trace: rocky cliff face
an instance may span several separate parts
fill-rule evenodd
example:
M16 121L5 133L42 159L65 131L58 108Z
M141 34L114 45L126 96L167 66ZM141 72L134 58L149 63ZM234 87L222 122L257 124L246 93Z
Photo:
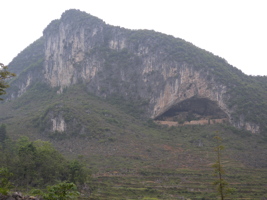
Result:
M41 69L39 72L42 76L42 80L54 88L58 88L58 93L62 93L63 89L71 85L78 83L86 84L89 91L97 95L105 98L111 95L118 95L127 100L136 101L142 101L146 102L145 110L147 116L154 119L175 107L188 99L205 99L214 103L220 111L224 113L232 125L257 133L260 131L259 125L245 120L241 115L237 120L232 117L235 107L229 107L227 102L231 97L228 92L230 86L218 81L212 71L214 70L206 66L202 67L198 67L193 63L200 63L204 65L200 57L194 53L199 50L192 45L181 40L175 38L151 31L132 31L117 27L107 25L103 21L85 13L75 10L70 10L63 13L60 20L53 21L44 31L44 58ZM33 79L29 71L24 82L20 84L19 95L23 93L31 83ZM53 130L61 131L66 127L64 119L55 118L53 122ZM192 59L195 60L192 64Z

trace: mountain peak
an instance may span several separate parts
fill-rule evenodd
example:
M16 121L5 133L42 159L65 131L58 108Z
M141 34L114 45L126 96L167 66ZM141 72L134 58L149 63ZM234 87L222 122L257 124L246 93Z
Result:
M103 23L103 20L100 19L87 13L83 11L81 11L77 9L68 9L70 10L66 10L61 16L60 22L61 21L66 22L72 22L79 23L90 20L93 21L101 23Z
M51 21L51 23L43 30L44 35L47 33L57 31L59 26L61 23L68 24L69 24L74 27L90 25L98 23L100 24L104 24L104 21L83 11L81 11L77 9L69 9L62 13L61 17L62 18Z

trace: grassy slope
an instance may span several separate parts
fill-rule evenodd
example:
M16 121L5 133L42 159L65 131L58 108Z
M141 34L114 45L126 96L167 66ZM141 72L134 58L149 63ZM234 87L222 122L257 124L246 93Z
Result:
M215 131L219 131L222 135L226 149L223 158L224 164L227 168L227 179L238 189L237 196L250 197L255 200L266 193L266 184L267 164L266 157L267 153L266 140L260 136L236 130L227 125L190 126L171 128L159 126L148 120L142 120L125 113L126 105L121 104L112 104L97 97L87 94L82 86L77 85L70 88L61 95L43 85L38 85L31 88L28 93L15 101L0 105L1 114L0 122L8 124L8 132L14 139L22 135L27 135L33 139L51 140L57 149L69 157L75 157L82 154L95 175L94 181L98 188L92 195L93 199L106 199L108 195L114 199L119 199L123 196L135 199L139 198L150 197L161 199L176 199L182 196L189 197L214 198L211 183L214 179L210 165L215 161L215 155L213 151ZM41 132L42 128L40 120L48 110L55 109L55 105L60 105L62 109L71 110L65 117L73 118L87 129L86 134L79 134L75 133L50 136Z

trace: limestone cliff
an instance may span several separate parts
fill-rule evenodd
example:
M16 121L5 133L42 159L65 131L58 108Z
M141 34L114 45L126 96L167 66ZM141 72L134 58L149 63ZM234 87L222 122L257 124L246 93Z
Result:
M242 114L236 113L238 105L234 103L230 105L233 94L232 89L237 87L240 74L244 76L241 72L231 66L224 60L196 47L189 43L177 38L152 31L140 30L134 31L108 25L101 20L86 13L75 10L69 10L62 14L61 19L51 22L43 33L43 61L38 71L40 80L48 84L53 88L57 88L57 93L62 93L64 88L74 84L81 83L85 84L89 91L100 97L106 98L112 95L119 95L126 100L146 102L145 109L146 116L155 119L186 101L193 99L204 99L208 106L210 101L223 114L223 118L227 118L231 124L238 128L248 130L254 133L260 133L260 125L247 119ZM20 85L18 96L25 92L32 82L33 78L30 74L34 71L29 69L25 75L26 79ZM64 119L60 117L51 119L53 124L53 130L64 131L66 125ZM221 77L225 74L230 70L229 77L230 82Z

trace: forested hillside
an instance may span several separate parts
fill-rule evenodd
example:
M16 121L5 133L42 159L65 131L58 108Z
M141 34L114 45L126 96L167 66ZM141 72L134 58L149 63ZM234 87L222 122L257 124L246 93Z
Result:
M18 189L30 195L45 195L54 188L65 186L73 190L74 197L80 199L213 199L218 195L212 184L216 179L212 167L218 158L213 148L217 145L214 136L220 136L225 149L222 153L221 163L226 170L225 178L236 191L230 197L238 199L266 199L267 149L267 81L266 77L247 76L225 60L184 40L153 31L145 30L130 30L109 25L92 15L76 10L68 10L62 14L61 18L53 21L44 29L43 36L24 49L8 66L17 76L8 81L10 87L5 95L0 95L5 99L0 104L0 135L1 149L0 156L1 180L7 177L6 187L0 185L6 191L14 191Z

